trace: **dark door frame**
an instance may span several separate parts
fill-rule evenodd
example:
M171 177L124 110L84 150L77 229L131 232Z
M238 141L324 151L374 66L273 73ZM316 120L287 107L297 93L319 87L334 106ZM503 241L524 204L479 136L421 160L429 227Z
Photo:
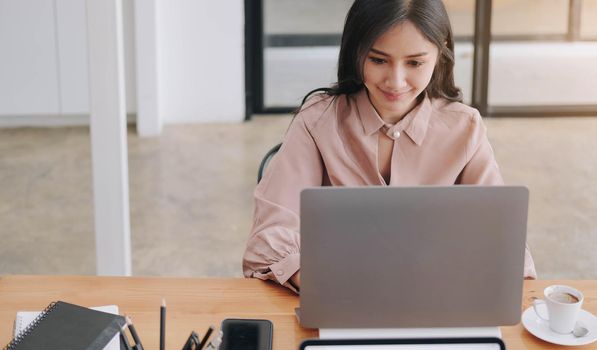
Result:
M244 0L245 22L245 48L244 52L245 58L245 120L249 120L254 113L263 113L263 54L264 50L263 41L263 4L262 0Z

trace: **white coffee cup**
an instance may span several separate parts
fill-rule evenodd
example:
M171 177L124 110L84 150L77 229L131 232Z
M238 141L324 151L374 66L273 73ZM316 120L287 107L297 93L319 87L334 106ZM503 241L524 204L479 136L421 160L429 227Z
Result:
M562 334L567 334L572 332L577 322L584 298L583 294L577 289L568 286L560 285L553 285L545 288L544 293L545 299L538 299L534 300L533 305L534 310L538 317L548 322L551 329L555 332ZM536 307L541 304L546 304L548 315L542 315Z

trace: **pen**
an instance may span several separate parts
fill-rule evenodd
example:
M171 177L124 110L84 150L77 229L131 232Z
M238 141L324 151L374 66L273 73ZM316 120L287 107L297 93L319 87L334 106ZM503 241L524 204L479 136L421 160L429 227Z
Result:
M166 303L164 298L162 298L162 304L160 308L160 350L165 350L165 329L166 307Z
M206 333L199 344L199 349L204 349L202 348L206 345L209 338L209 337L214 330L214 326L213 325L209 327Z
M134 348L137 350L143 350L143 347L140 339L138 335L130 317L126 316L125 315L127 324L132 336L135 343Z
M125 333L126 324L125 324L121 327L120 336L121 344L125 345L124 346L124 349L128 350L132 350L130 346L130 344L127 337Z

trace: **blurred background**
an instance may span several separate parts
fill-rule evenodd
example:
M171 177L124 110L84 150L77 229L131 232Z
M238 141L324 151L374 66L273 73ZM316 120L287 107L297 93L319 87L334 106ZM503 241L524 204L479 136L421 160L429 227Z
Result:
M94 211L100 193L111 191L93 182L103 176L101 166L95 166L92 155L112 147L119 137L103 134L92 141L94 118L127 126L124 147L118 148L125 160L125 212L131 220L115 220L125 236L130 234L132 275L213 276L241 276L241 258L252 221L253 195L259 163L267 150L282 140L293 110L308 91L334 83L342 26L352 0L230 0L223 2L200 0L118 0L120 19L124 119L93 113L90 73L101 57L89 57L94 40L104 34L94 32L89 20L101 15L89 10L91 1L65 0L0 0L0 274L94 274L98 272L96 234L101 234L98 223L111 217ZM475 0L445 0L455 34L456 80L467 102L482 110L491 141L506 182L530 187L528 239L541 279L597 279L597 153L597 0L484 0L481 7ZM487 60L475 59L475 50L488 53Z

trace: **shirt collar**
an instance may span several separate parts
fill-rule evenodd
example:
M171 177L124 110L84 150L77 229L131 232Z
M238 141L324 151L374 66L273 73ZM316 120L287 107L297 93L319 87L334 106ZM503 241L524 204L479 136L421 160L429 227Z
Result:
M386 126L390 132L399 131L404 131L417 145L421 145L425 137L432 109L431 102L426 94L423 101L420 103L397 123L394 125L388 125ZM356 98L358 113L364 129L365 134L370 136L386 125L371 103L365 88L364 88L358 92Z

